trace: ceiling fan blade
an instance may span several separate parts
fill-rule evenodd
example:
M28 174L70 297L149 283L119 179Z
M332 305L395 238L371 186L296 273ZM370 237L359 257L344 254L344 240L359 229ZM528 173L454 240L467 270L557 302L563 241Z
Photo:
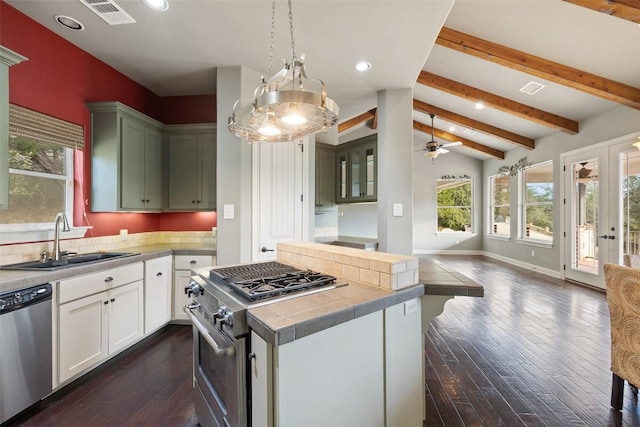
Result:
M437 150L439 153L444 154L449 152L450 151L444 148L440 147Z

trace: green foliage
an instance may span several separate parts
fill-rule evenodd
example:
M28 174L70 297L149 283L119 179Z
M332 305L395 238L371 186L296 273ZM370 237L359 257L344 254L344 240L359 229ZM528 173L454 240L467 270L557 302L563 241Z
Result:
M438 218L438 230L449 229L453 231L465 231L471 224L472 188L471 181L461 181L456 185L448 186L449 182L445 181L438 181L439 187L437 192Z

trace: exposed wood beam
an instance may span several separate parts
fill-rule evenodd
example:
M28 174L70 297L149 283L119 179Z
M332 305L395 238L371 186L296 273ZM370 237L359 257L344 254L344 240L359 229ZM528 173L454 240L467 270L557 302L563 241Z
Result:
M473 102L482 101L486 105L509 114L517 116L535 123L571 134L578 134L578 122L516 102L488 92L424 71L420 72L417 82L469 100Z
M499 138L511 143L513 143L528 149L535 149L535 142L533 139L504 130L490 125L455 113L415 99L413 101L413 109L428 114L434 114L439 117L455 123Z
M628 106L640 110L640 89L630 86L535 56L498 44L463 33L447 28L442 28L436 41L437 44L538 77L614 102ZM606 3L600 0L586 0L585 3Z
M358 125L362 123L375 118L376 116L376 108L375 108L368 111L350 119L338 125L338 133L342 132Z
M442 139L452 142L460 141L465 146L484 153L499 159L504 159L505 156L504 152L492 148L458 136L443 131L435 128L433 128L434 135ZM413 129L426 133L430 135L432 128L429 126L413 120Z
M371 129L376 130L377 130L378 118L378 113L377 108L374 109L374 116L371 125Z
M587 8L613 16L640 24L640 0L619 0L615 1L609 0L563 0L569 3Z

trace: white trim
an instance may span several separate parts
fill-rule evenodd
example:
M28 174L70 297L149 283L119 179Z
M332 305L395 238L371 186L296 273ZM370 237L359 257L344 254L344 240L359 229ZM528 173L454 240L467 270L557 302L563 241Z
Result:
M434 234L438 237L448 237L457 236L474 237L478 234L473 232L462 231L456 232L452 231L450 232L435 232Z
M483 255L487 256L487 257L501 261L533 271L537 272L559 279L564 279L562 271L557 271L549 269L533 264L520 261L515 259L502 256L494 253L483 251Z
M485 237L489 239L500 241L504 241L507 242L511 241L511 237L509 236L494 234L486 234Z
M539 247L544 248L549 248L547 249L553 248L553 243L550 243L538 240L527 239L521 238L517 238L517 243L526 245Z

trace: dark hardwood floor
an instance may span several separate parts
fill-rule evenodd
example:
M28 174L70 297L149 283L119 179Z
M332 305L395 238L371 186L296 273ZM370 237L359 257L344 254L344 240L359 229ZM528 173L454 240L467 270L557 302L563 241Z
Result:
M11 426L38 427L77 427L162 426L166 427L183 426L195 426L197 422L192 395L192 330L190 326L169 325L125 352L44 400L14 422Z
M427 426L640 426L640 408L629 387L625 386L624 407L621 413L610 409L610 394L611 390L609 316L606 295L602 292L548 277L479 256L448 256L436 257L485 287L485 298L458 297L446 303L444 312L434 320L427 334L425 350L426 354Z
M485 286L485 298L458 297L446 303L445 312L434 320L427 334L425 351L427 419L424 426L594 426L640 426L640 407L626 385L623 412L612 411L609 404L611 383L608 309L604 293L524 270L479 256L437 256L441 260ZM53 395L15 422L13 426L84 426L193 426L197 424L192 397L191 371L192 367L191 327L170 325L128 351Z

